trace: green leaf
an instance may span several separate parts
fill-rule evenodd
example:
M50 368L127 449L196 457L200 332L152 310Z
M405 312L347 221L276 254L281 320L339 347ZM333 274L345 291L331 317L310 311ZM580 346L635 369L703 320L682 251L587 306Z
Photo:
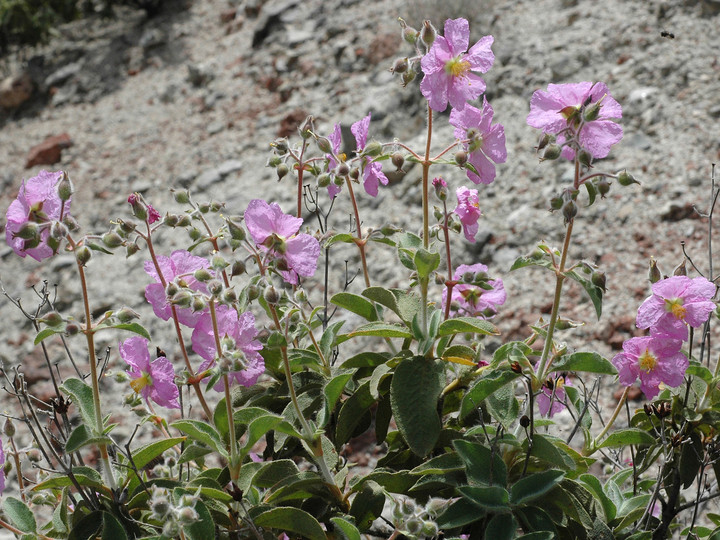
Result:
M510 430L519 417L519 403L515 395L514 386L507 385L500 388L494 392L485 399L487 410L491 416L502 424L506 429Z
M385 501L385 496L382 487L374 481L368 481L363 484L362 490L355 496L351 505L349 513L354 517L359 529L364 531L368 529L371 525L382 513Z
M369 351L360 353L350 358L343 362L341 367L346 368L365 368L367 367L372 368L385 363L389 360L390 356L386 353L379 353Z
M617 375L617 370L611 362L595 352L578 352L564 356L552 364L550 371L555 372L566 371L583 372L613 375Z
M72 400L78 407L83 420L94 434L103 431L97 424L92 389L80 379L70 377L59 387L67 394L71 396Z
M489 522L485 530L485 538L496 540L514 540L516 536L517 522L512 514L495 514Z
M339 534L344 540L361 540L360 533L356 526L349 521L343 518L337 517L333 517L329 519L335 525L335 532Z
M526 476L517 481L511 488L510 493L510 502L515 505L525 504L540 497L549 491L563 479L565 475L563 471L551 469Z
M418 273L418 277L421 279L427 279L430 275L439 265L440 261L440 257L439 253L426 251L424 248L418 248L414 257L414 263Z
M422 299L416 294L407 290L393 289L388 289L380 287L369 287L363 291L362 295L377 303L387 307L397 314L404 323L409 326L415 316L421 311L422 305Z
M143 326L138 323L134 322L132 323L124 323L111 325L111 327L122 330L126 330L132 332L141 336L148 340L151 340L151 336Z
M369 321L377 321L378 319L377 313L374 305L368 300L365 297L345 292L341 292L333 296L330 301L333 304L339 307L347 310L360 316Z
M420 356L403 360L397 367L391 383L390 393L392 410L400 432L410 448L417 456L424 457L433 449L441 431L441 423L437 410L437 402L445 383L444 366L442 362L428 359Z
M355 237L348 233L339 233L341 234L336 234L331 237L325 242L324 246L325 248L329 247L333 244L338 242L347 243L355 243Z
M485 335L499 335L499 332L493 324L485 320L471 317L459 317L446 320L439 325L437 336L439 337L463 333L469 333Z
M72 468L71 473L79 485L90 487L103 491L110 495L110 490L105 486L99 473L90 467L79 466ZM74 485L70 478L66 473L61 475L53 476L33 486L33 491L40 491L46 489L62 488Z
M68 490L63 488L61 500L54 510L51 523L54 530L64 534L68 532L70 528L68 518L68 498L67 496Z
M338 414L335 441L338 448L349 440L353 435L363 419L366 413L375 401L369 389L369 382L365 382L344 402Z
M106 436L93 436L88 428L85 424L81 424L72 431L66 442L65 449L66 452L71 453L76 451L85 446L93 444L112 444L113 440Z
M103 524L103 514L106 512L98 511L94 511L82 517L72 524L72 529L68 537L68 540L95 540L98 532ZM72 516L76 517L79 513Z
M479 487L467 486L459 486L458 490L466 500L485 510L504 512L509 511L509 494L506 489L498 486Z
M132 451L133 463L137 469L141 469L168 449L185 441L187 437L173 437L175 438L164 439L150 443L138 449Z
M380 322L374 322L363 325L349 334L350 337L361 336L375 336L391 338L395 337L402 338L411 338L412 336L411 332L405 327L399 325Z
M544 255L539 257L527 256L522 256L516 259L512 266L511 265L510 271L530 266L538 266L550 269L553 269L553 264L551 260Z
M686 371L686 375L691 375L699 378L708 384L712 383L713 376L709 369L704 366L691 363L688 367Z
M318 417L318 427L324 428L330 420L336 405L349 380L350 380L354 372L346 372L335 376L327 383L323 389L324 403L324 407L321 411Z
M494 452L489 448L479 443L469 441L461 439L457 439L451 442L464 463L468 482L472 485L491 485L496 484L501 486L505 486L507 482L507 468L499 451Z
M36 336L34 340L34 344L37 345L44 340L53 335L65 333L65 324L61 324L60 326L51 327L47 327L40 331Z
M100 244L96 242L89 240L86 237L84 243L82 244L94 251L98 251L110 255L114 254L113 253Z
M516 540L553 540L557 537L554 532L546 531L541 531L537 532L533 532L516 537Z
M656 442L655 438L645 431L635 428L629 428L614 432L605 439L597 448L615 448L630 445L649 445Z
M300 472L296 464L291 459L281 459L266 463L257 471L252 481L254 485L260 488L270 488L284 480Z
M591 492L600 503L603 509L605 515L605 519L608 523L615 518L617 510L615 505L612 501L606 494L599 479L595 475L589 474L583 474L578 477L578 480L584 483L586 488Z
M487 397L499 389L515 380L521 375L508 369L490 371L488 375L478 380L476 384L471 387L462 399L460 410L460 419L464 418L477 408Z
M478 509L477 505L465 499L461 498L454 502L438 517L437 522L438 526L445 529L452 529L464 526L483 518L486 512Z
M593 181L587 181L582 184L586 187L588 194L589 201L587 207L591 206L594 202L597 194L597 190L596 186L591 182Z
M598 320L600 319L602 311L602 298L604 293L603 289L592 283L591 279L583 276L574 270L566 271L566 276L572 279L581 285L588 295L594 306Z
M268 414L255 419L248 425L247 440L241 451L242 455L245 456L259 439L270 431L277 431L302 440L302 435L284 418L279 415Z
M291 507L276 507L257 515L253 520L256 526L277 529L284 531L288 531L302 536L310 540L326 540L326 536L318 521L310 514L297 508ZM214 538L214 533L204 538Z
M118 519L108 512L103 512L102 516L103 522L103 526L101 534L101 540L127 540L128 537L123 526Z
M25 533L37 533L37 524L33 513L27 505L21 500L11 496L7 496L3 502L3 509L7 518L21 531Z
M185 419L173 422L170 426L186 434L192 439L207 445L224 457L229 457L228 453L220 435L214 427L202 421Z

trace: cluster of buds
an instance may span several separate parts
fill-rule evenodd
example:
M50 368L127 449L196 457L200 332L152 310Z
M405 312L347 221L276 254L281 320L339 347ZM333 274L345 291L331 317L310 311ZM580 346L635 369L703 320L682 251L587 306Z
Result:
M448 501L441 499L432 498L423 506L418 505L415 501L409 498L403 498L395 501L392 508L393 525L406 537L412 540L417 539L434 537L438 534L439 530L436 520L440 514L447 508Z
M550 211L553 212L557 210L561 210L563 215L565 224L569 223L577 215L578 207L576 201L579 192L575 189L567 188L569 189L564 189L560 196L553 197L550 202Z
M398 19L401 29L401 33L403 40L413 46L416 52L415 56L397 58L390 69L391 73L401 75L403 87L407 86L411 82L415 79L419 71L419 64L422 57L430 48L434 42L437 36L437 31L432 24L428 20L424 21L422 27L419 31L412 27L408 26L406 22L401 18Z
M176 538L186 527L190 526L200 520L200 516L195 507L200 495L199 491L192 495L181 495L175 505L172 501L172 497L167 489L154 486L153 485L149 505L152 517L164 523L161 538Z

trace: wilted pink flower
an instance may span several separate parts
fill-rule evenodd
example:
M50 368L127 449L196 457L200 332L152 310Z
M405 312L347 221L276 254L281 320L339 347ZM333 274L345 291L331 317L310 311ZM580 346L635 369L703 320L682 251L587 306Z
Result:
M259 352L262 348L261 343L256 339L258 331L255 327L255 318L251 312L244 312L239 316L235 309L221 304L216 311L218 333L223 349L223 359L229 363L229 377L231 383L235 382L244 386L252 386L264 371L264 361ZM217 350L215 336L213 329L211 314L207 311L200 320L194 330L191 339L193 350L205 360L199 368L199 373L212 368L219 356ZM225 388L221 380L213 387L220 392Z
M148 347L148 341L142 337L136 336L127 339L119 345L120 354L123 359L130 367L129 374L132 379L130 384L134 391L140 394L147 402L150 398L157 404L167 408L180 408L178 399L179 395L178 388L174 381L175 374L171 362L162 355L151 362Z
M247 228L255 243L264 250L283 262L283 268L279 271L287 283L298 284L298 276L310 277L315 273L320 252L319 241L312 236L304 233L297 234L304 220L283 213L277 202L269 204L263 200L256 199L251 201L244 215Z
M551 135L557 135L557 143L563 145L562 156L572 160L578 147L587 151L595 158L604 158L609 154L610 148L622 138L623 130L614 120L622 118L622 109L618 102L612 98L607 87L604 83L581 82L572 84L549 84L547 91L538 90L532 95L527 124ZM599 106L599 111L594 110Z
M663 280L658 281L652 285L652 295L644 301L638 310L636 323L638 328L650 328L652 334L667 334L675 338L685 340L688 336L687 325L697 328L706 322L716 306L712 299L716 291L716 286L705 278L700 276L691 279L686 276L674 276Z
M382 171L382 167L381 163L373 161L371 157L365 156L363 159L363 169L364 187L367 193L374 197L378 195L379 184L388 185L388 180ZM351 131L355 137L356 141L358 155L362 152L367 144L367 140L371 116L369 113L366 117L354 123L351 127Z
M456 192L458 201L458 204L454 211L458 215L463 226L464 233L467 240L473 243L475 242L475 236L478 230L478 220L481 215L479 207L478 191L474 189L470 189L462 185Z
M478 174L468 169L467 174L468 178L475 183L489 184L495 179L496 173L494 163L504 163L507 158L505 135L503 126L499 124L492 125L494 111L484 97L482 110L470 105L461 110L453 109L450 115L450 123L455 126L455 137L462 140L471 140L464 145L468 153L468 162L476 168Z
M136 216L141 219L146 219L149 224L151 224L159 220L161 216L150 204L146 203L142 197L137 193L131 193L127 200L130 205L132 206Z
M196 280L192 275L196 270L210 267L209 262L204 258L196 256L185 250L175 250L170 257L158 255L157 260L166 284L175 281L180 276L181 285L195 291L207 294L207 288L205 284ZM145 297L152 304L155 315L166 321L172 316L172 309L167 297L166 291L152 261L145 261L144 266L145 271L157 282L146 286ZM194 327L203 312L194 312L188 307L184 308L176 307L176 311L179 322L189 327Z
M486 319L492 317L497 312L497 308L506 301L506 294L502 280L498 279L486 281L492 289L486 290L479 286L461 282L463 277L467 273L487 272L488 267L481 263L472 265L461 265L454 271L453 280L460 282L453 287L451 299L451 303L457 303L456 314L462 316L478 317ZM447 302L447 289L443 289L442 304L444 310Z
M50 222L59 220L63 203L57 191L57 185L64 175L62 171L51 172L42 170L37 176L24 181L20 188L17 198L10 204L6 214L6 241L16 254L22 257L29 255L38 261L45 259L53 255L53 249L46 244L50 233ZM28 224L34 224L39 227L34 238L20 238L19 232L33 226ZM65 215L69 214L70 198L65 203Z
M454 109L461 110L466 106L466 102L477 98L486 90L485 82L472 71L486 73L492 66L494 58L491 48L494 38L490 36L482 37L468 52L469 38L469 22L462 18L445 21L444 36L437 36L429 52L421 59L421 66L425 75L420 86L422 94L428 101L431 108L437 111L444 111L449 103Z
M547 417L552 417L557 413L563 410L566 406L566 392L564 388L567 385L571 385L570 381L561 376L552 381L552 388L547 385L543 385L542 389L535 399L537 403L540 414Z
M338 155L340 151L342 142L341 131L341 124L335 123L333 132L328 136L328 140L330 141L334 155ZM330 198L333 199L339 194L341 187L332 182L327 188ZM338 164L332 154L326 154L326 159L328 159L328 167L332 172Z
M635 337L623 342L623 352L616 355L612 360L617 369L620 383L626 386L632 385L639 378L641 382L641 389L648 399L653 399L659 392L659 385L663 383L674 388L681 384L686 370L689 364L687 357L681 351L682 341L666 335L653 335L642 337Z

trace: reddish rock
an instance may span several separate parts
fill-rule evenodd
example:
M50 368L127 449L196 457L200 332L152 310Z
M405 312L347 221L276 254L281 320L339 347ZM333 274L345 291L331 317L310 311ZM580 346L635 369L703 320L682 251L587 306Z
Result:
M52 165L61 161L61 153L63 149L70 147L73 143L68 133L62 133L62 134L48 137L41 143L31 148L28 154L25 166L26 169L38 165Z
M297 135L297 130L307 117L307 113L301 109L295 109L282 119L277 135L280 137L289 137L293 135Z
M0 107L7 108L15 108L19 106L24 102L31 97L33 89L33 84L31 78L26 72L22 74L8 77L0 82Z
M236 16L237 10L234 8L230 8L223 10L220 14L220 22L224 24L224 23L228 23L234 20Z

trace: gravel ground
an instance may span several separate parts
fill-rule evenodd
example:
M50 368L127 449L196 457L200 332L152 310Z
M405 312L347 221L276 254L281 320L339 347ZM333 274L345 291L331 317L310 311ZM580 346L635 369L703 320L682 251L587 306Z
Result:
M571 258L595 262L608 275L608 290L600 322L580 290L570 286L562 315L588 324L564 335L571 349L594 349L610 357L634 331L634 312L649 290L645 272L651 256L667 274L682 260L681 240L700 270L707 273L707 222L692 209L708 209L711 164L720 158L718 131L720 112L720 2L708 0L606 0L537 0L474 2L317 0L177 1L157 17L148 20L141 12L121 11L115 21L82 21L63 26L47 46L14 54L3 61L6 75L26 69L37 90L27 104L0 117L0 208L6 209L22 181L44 168L67 170L76 185L72 211L86 231L103 232L112 217L129 215L126 200L130 191L140 191L160 212L177 210L168 187L188 187L199 200L224 199L230 214L241 214L250 200L259 197L277 201L290 211L295 194L291 183L277 182L266 164L270 140L291 133L307 114L314 114L319 133L329 133L335 121L348 125L372 112L371 136L386 142L396 137L419 149L423 147L423 101L417 88L403 89L387 70L394 58L412 53L399 37L398 15L417 28L428 17L441 29L444 18L463 16L471 20L471 42L486 34L494 35L495 66L484 76L497 121L506 127L508 158L492 185L479 187L483 217L475 246L456 238L456 264L483 261L505 282L509 300L496 320L505 340L525 338L527 327L550 309L553 281L538 269L507 272L513 261L543 240L559 247L562 241L561 217L548 215L548 200L572 180L570 165L539 162L534 152L537 134L525 124L531 92L552 82L604 81L623 108L624 139L596 169L614 172L627 168L642 184L624 189L614 184L607 198L579 211ZM58 303L77 316L82 312L71 257L62 254L43 264L17 258L8 247L0 247L0 278L7 291L31 305L33 294L26 286L46 280L59 284ZM90 264L90 293L99 311L126 304L149 316L141 290L146 283L141 260L99 257ZM417 229L422 221L414 168L400 181L361 201L363 225L374 226L389 222ZM7 367L18 364L37 370L39 356L32 346L32 331L9 302L1 299L0 357ZM73 142L56 165L25 168L28 151L48 136L67 133ZM373 282L392 286L408 286L386 251L379 247L370 253ZM439 150L454 139L445 114L439 114L434 146ZM348 202L340 199L334 215L338 232L347 227ZM171 342L168 325L143 320L154 335ZM106 380L107 397L119 408L123 389ZM167 252L186 238L163 233L159 246ZM602 406L609 413L615 383L607 380ZM111 367L118 362L114 334L98 345L112 347ZM452 188L466 182L454 171L446 170ZM344 277L337 271L328 285L338 291ZM340 264L347 254L339 249L333 256ZM351 271L357 258L348 251ZM360 291L360 279L350 289Z

